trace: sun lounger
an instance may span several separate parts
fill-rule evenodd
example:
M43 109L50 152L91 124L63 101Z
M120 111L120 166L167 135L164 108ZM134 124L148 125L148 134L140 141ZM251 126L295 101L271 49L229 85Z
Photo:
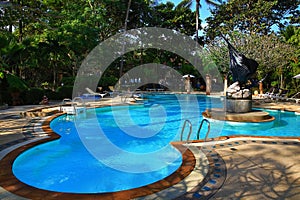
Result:
M85 88L88 93L89 94L83 94L83 96L87 96L91 95L97 97L95 96L100 96L101 98L105 98L103 97L108 93L98 93L93 91L89 88Z
M276 93L276 88L271 88L269 92L267 92L261 96L264 98L267 99L271 99Z
M300 92L297 93L291 97L289 98L286 99L291 102L300 103Z
M115 97L120 95L123 93L119 91L116 91L114 87L114 86L108 86L108 87L110 91L111 92L108 92L111 97Z
M279 100L282 101L287 100L287 95L289 90L280 89L279 92L279 93L272 95L271 94L271 99L275 100Z

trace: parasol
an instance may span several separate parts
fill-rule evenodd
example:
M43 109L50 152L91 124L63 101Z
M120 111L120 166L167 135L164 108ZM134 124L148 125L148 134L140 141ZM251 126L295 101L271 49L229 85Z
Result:
M191 78L195 78L195 76L193 75L187 74L183 76L183 78L187 78L189 76Z
M292 78L299 79L300 79L300 74L297 75Z

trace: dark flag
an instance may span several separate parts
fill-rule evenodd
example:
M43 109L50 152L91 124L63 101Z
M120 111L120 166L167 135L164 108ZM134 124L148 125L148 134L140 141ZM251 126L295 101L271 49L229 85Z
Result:
M256 71L258 66L258 64L255 60L247 58L247 57L237 51L229 42L223 35L221 35L228 45L229 52L230 58L230 70L232 74L234 83L235 82L237 81L241 84L245 84L249 79Z

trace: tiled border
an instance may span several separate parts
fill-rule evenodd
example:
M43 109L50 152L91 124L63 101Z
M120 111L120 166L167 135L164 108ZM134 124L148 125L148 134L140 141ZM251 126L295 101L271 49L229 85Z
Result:
M164 179L152 184L142 187L130 190L126 190L117 192L106 193L92 194L77 194L71 193L53 192L45 190L38 189L34 187L28 185L21 182L13 175L12 170L12 166L14 161L19 154L28 149L38 144L44 143L53 140L58 139L60 136L53 132L50 128L50 122L59 115L56 115L49 118L44 122L42 126L43 130L47 133L48 137L42 139L22 146L12 151L5 156L0 162L0 186L6 190L16 195L27 198L32 199L99 199L103 200L108 199L130 199L143 196L149 195L170 187L176 184L189 175L194 169L196 161L194 156L192 152L181 144L173 144L182 154L183 162L179 169L175 172L169 176Z
M203 181L190 191L186 192L186 194L181 196L181 197L176 198L175 200L185 200L190 199L205 200L210 198L221 188L224 183L226 179L227 172L226 165L224 161L221 157L213 148L201 147L196 147L200 150L203 151L208 159L209 163L209 170Z

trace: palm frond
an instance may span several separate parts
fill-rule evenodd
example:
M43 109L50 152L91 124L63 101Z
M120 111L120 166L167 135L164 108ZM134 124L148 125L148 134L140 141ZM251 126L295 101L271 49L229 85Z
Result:
M187 8L191 8L192 4L194 0L182 0L176 7L175 9Z
M217 0L217 2L215 1L209 0L205 0L205 1L208 5L217 6L221 6L219 5L223 2L221 0Z

